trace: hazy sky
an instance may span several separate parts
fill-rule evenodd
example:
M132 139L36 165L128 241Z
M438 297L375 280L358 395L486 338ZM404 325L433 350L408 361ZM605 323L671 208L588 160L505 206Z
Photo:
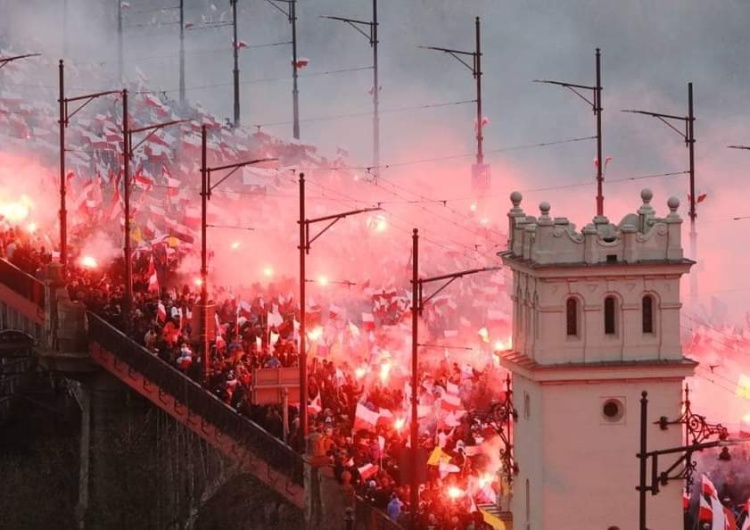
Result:
M689 180L686 175L630 180L636 177L687 170L687 151L680 136L653 118L621 113L622 109L640 109L684 116L687 112L687 83L693 81L695 89L697 189L709 196L699 207L700 291L705 302L717 295L741 317L750 288L745 272L749 221L731 219L750 214L744 201L750 152L725 149L730 144L750 144L747 105L750 6L742 2L689 0L609 2L588 0L543 1L451 0L379 0L382 163L393 166L382 175L399 179L420 178L428 183L426 192L440 197L445 178L428 179L433 171L449 172L451 183L468 184L471 156L427 164L398 165L407 162L473 154L474 104L451 104L475 99L474 83L469 70L447 54L417 48L428 45L474 51L474 16L482 17L484 115L490 120L485 132L485 150L493 171L493 195L498 217L507 209L507 193L513 189L525 191L527 211L534 213L539 200L550 200L554 214L570 217L581 225L594 214L594 142L590 140L541 148L504 149L594 135L594 119L590 106L564 88L531 83L538 77L587 85L594 84L594 49L602 48L604 155L612 158L605 179L605 212L615 221L639 206L638 192L645 186L654 188L656 210L664 212L667 196L676 194L685 204ZM371 116L359 115L371 111L372 53L366 38L345 24L318 17L329 14L371 21L371 0L300 0L298 4L299 55L310 59L310 65L300 72L301 138L330 153L338 146L348 150L355 165L371 165ZM106 64L116 88L116 2L73 0L65 2L3 0L0 5L9 16L0 17L8 41L56 58L61 52L65 26L69 58ZM291 25L267 0L239 1L239 38L251 46L241 50L242 120L279 135L291 137L290 46L255 46L288 42ZM155 87L177 98L178 25L167 23L176 19L178 0L132 0L124 10L125 76L133 80L136 66ZM231 117L231 27L186 31L188 97L223 117ZM229 2L187 0L186 21L200 24L202 14L213 20L229 20ZM453 199L460 189L449 185L441 198ZM63 24L61 5L68 3L67 24ZM328 74L354 68L366 69ZM56 75L49 72L52 87Z

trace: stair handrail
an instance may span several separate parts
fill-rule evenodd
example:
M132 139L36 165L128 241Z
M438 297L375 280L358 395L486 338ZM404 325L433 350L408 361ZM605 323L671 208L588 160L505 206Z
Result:
M91 311L87 311L87 321L89 338L130 366L188 408L217 427L222 433L241 443L266 461L272 468L286 476L295 484L302 486L304 469L302 456L260 426L220 400L208 390L140 345L100 316Z
M0 258L0 282L20 295L35 304L43 310L45 306L45 287L44 282L14 265L4 258Z

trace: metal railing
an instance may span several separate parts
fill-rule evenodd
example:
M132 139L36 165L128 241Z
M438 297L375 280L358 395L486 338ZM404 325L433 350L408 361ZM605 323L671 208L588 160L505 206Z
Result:
M0 282L20 295L38 306L43 310L45 306L45 288L44 283L33 276L23 271L11 263L4 259L0 259Z
M222 434L231 438L234 442L246 447L267 463L269 467L289 478L290 482L303 486L304 476L303 457L255 423L240 414L217 398L207 390L175 368L166 363L93 312L88 311L89 340L96 342L119 359L187 407L189 411L217 428Z

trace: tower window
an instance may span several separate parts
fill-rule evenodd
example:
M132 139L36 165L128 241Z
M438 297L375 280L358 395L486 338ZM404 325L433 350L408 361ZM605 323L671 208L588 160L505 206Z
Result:
M645 295L642 299L642 333L654 333L654 312L653 314L654 298L649 295Z
M607 296L604 301L604 330L605 334L610 335L616 334L616 299L612 296Z
M568 298L566 302L566 322L567 336L578 336L578 300L574 298Z

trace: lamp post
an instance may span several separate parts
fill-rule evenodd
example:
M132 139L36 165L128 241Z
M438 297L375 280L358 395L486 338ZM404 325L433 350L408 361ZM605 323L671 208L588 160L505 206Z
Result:
M410 478L410 501L412 514L411 525L414 530L418 529L417 522L417 512L419 500L419 484L416 464L419 439L418 432L418 390L419 386L418 365L418 320L424 309L424 304L428 302L441 292L457 279L477 273L498 270L500 267L494 267L473 269L426 278L419 279L419 262L418 258L419 242L418 229L414 228L412 238L412 304L411 308L412 324L412 344L411 403L410 442L412 453L412 474ZM426 297L423 292L424 283L443 282L433 293Z
M305 219L305 178L304 173L300 173L299 180L300 203L299 220L299 237L300 295L300 316L299 367L300 391L300 431L303 439L308 435L307 392L307 365L306 342L306 255L310 253L311 244L341 219L354 215L367 212L381 210L380 207L359 209L311 219ZM310 226L317 223L327 223L318 233L311 236Z
M293 138L300 139L299 108L298 73L297 40L296 13L296 8L297 0L265 0L270 4L284 14L288 19L291 26L292 34L292 73L293 87L292 91L293 99ZM288 4L286 10L278 4Z
M60 147L59 160L60 164L59 183L60 205L59 215L60 229L60 261L63 278L66 274L68 263L66 194L67 194L65 147L65 130L69 124L70 118L80 111L93 100L99 97L121 93L121 91L107 91L70 98L65 98L64 81L64 62L60 58L59 65L59 143ZM74 109L70 110L69 104L81 102Z
M181 120L175 120L153 125L132 129L129 124L128 93L127 89L122 89L123 107L123 171L124 229L125 301L124 307L125 329L129 331L131 310L133 301L132 268L130 201L131 201L130 162L134 151L141 145L150 138L153 133L163 128L189 121L185 119ZM146 136L133 146L133 134L147 132Z
M203 331L202 343L203 347L203 360L204 378L208 381L209 373L209 342L208 331L209 327L208 314L208 289L207 280L208 276L207 259L207 203L210 199L213 190L219 185L225 181L240 168L258 163L278 160L274 158L258 159L220 166L207 167L207 129L204 124L201 129L201 179L202 183L201 192L201 300L203 307L202 319ZM231 170L217 182L212 184L211 179L211 172Z
M373 158L372 165L372 172L375 179L379 178L380 164L380 135L379 112L379 89L378 44L378 21L377 0L372 0L372 21L367 21L335 16L323 16L323 18L345 22L369 40L370 45L373 51L373 80L372 93L373 115L373 140L372 154ZM367 33L362 29L363 27L368 29Z
M534 80L534 82L558 85L568 89L586 102L591 105L596 118L596 134L597 144L596 173L597 189L596 206L597 216L604 216L603 178L604 164L602 152L602 128L601 117L603 109L601 105L601 94L602 90L601 81L601 56L600 49L596 47L595 62L595 80L596 84L592 86L573 84L564 82L545 80ZM582 90L590 91L592 96L590 100L580 92Z
M694 454L708 448L723 447L718 459L723 460L731 459L727 447L750 442L750 440L730 440L727 429L720 424L711 424L705 421L705 417L693 413L690 409L689 393L686 387L685 402L685 410L677 420L669 421L664 415L655 423L664 431L671 425L685 424L685 445L661 450L649 451L647 447L648 413L648 394L645 390L641 393L640 408L640 449L636 456L639 460L639 485L635 488L639 493L639 530L648 530L646 523L646 493L651 492L652 496L657 495L661 486L666 486L671 480L684 480L688 490L693 483L692 476L697 465L692 459ZM664 471L659 471L659 457L665 455L679 455L677 460ZM705 441L712 437L718 437L717 441ZM651 465L651 474L648 473L649 461Z
M483 143L482 89L481 46L481 32L480 17L475 17L475 51L471 52L432 46L420 46L420 48L444 52L452 56L471 71L476 83L476 161L472 173L472 185L475 192L485 193L489 187L489 168L484 164ZM463 57L471 57L471 63L467 62Z
M679 116L640 110L623 110L622 112L641 114L657 118L673 131L683 137L685 144L688 149L689 161L689 191L688 195L689 203L690 233L690 241L693 260L697 260L697 238L695 222L697 216L696 207L695 180L695 170L694 147L695 143L694 128L694 124L695 120L693 102L693 85L690 81L688 84L688 112L687 116ZM691 297L697 298L697 275L691 275ZM684 132L678 129L671 123L676 121L683 122L685 127Z

